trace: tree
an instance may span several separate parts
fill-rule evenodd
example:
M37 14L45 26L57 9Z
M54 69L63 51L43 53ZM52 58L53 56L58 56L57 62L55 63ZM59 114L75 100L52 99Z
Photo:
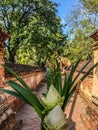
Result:
M70 34L68 44L66 46L65 51L65 55L66 55L73 61L71 62L76 62L81 56L82 60L85 59L91 59L93 55L92 46L92 39L89 37L92 31L96 28L98 24L97 23L93 18L98 18L93 15L93 17L89 14L88 10L85 9L84 6L81 5L81 3L75 7L72 12L68 20L69 32Z
M95 1L89 0L80 0L80 1L82 5L88 13L89 17L91 17L93 24L95 24L95 28L98 24L97 25L98 22L98 0L93 0Z
M98 0L93 0L95 1L91 0L80 0L80 1L83 5L89 12L90 13L94 13L92 14L97 13L98 13Z
M0 3L0 18L1 18L0 22L0 26L7 30L7 31L11 36L11 37L5 44L7 53L9 57L8 58L9 61L14 62L15 62L15 55L17 60L18 56L17 58L18 54L17 51L23 47L27 49L34 47L35 51L36 49L36 54L38 54L40 58L43 56L40 56L44 54L44 56L49 52L53 51L53 47L55 47L59 45L62 40L65 37L62 32L61 27L62 29L59 16L58 18L56 13L57 9L57 4L54 3L50 0L13 0L15 1L9 0L1 0ZM51 45L51 49L49 49L49 45ZM58 34L60 36L57 38Z

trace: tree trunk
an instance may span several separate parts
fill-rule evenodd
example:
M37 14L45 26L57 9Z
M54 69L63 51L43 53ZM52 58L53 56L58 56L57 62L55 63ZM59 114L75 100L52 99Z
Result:
M10 52L9 57L9 62L11 62L15 63L15 54L11 54Z

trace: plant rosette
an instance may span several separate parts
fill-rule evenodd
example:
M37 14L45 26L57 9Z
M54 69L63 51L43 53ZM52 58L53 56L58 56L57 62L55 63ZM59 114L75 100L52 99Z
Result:
M45 129L46 130L64 130L65 129L67 125L66 120L67 120L66 117L65 113L63 112L60 106L61 105L56 105L45 117L43 122L43 126Z
M74 74L80 62L80 59L74 66L73 64L68 77L65 73L64 86L62 86L62 78L60 69L60 65L57 61L57 67L54 71L53 74L54 75L50 74L50 78L48 77L47 79L49 78L49 80L46 81L50 84L51 84L47 93L46 97L38 98L35 92L31 90L31 89L26 83L23 79L7 66L3 65L5 69L15 77L18 81L18 82L13 81L15 80L10 80L5 83L9 85L9 86L13 88L13 90L9 90L4 88L0 88L0 92L3 92L14 96L22 100L27 103L34 108L37 113L42 120L41 126L42 128L42 130L64 130L67 126L69 124L68 120L70 120L72 115L72 112L69 119L66 118L66 114L64 112L69 101L76 90L78 87L79 89L79 84L84 80L95 67L98 66L98 63L94 64L81 78L81 74L90 62L89 60L80 70L78 74L74 77ZM77 82L76 82L79 77L80 75L80 80Z
M43 113L52 109L57 105L59 104L61 107L63 104L64 98L60 96L60 95L53 85L51 85L47 94L46 97L42 97L41 100L42 103L45 109L44 109Z

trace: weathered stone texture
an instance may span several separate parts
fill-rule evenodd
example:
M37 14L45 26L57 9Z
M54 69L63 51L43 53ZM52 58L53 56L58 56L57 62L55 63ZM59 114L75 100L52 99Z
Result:
M11 108L9 108L9 103L8 105L7 97L2 93L0 93L0 130L12 130L14 128L16 119L15 117L15 113L14 115L13 112ZM4 87L4 69L2 65L3 63L4 65L4 47L5 49L4 44L4 42L9 36L5 31L0 29L0 86L1 88Z
M95 68L94 69L92 75L89 76L91 77L87 77L82 83L81 88L80 88L83 93L87 99L90 99L88 100L92 102L96 105L98 105L98 66ZM95 42L93 44L93 51L94 55L93 64L96 64L98 61L98 29L96 29L91 35L90 37L93 38ZM92 66L91 64L90 68Z
M14 115L13 111L9 106L6 96L2 93L0 93L0 130L12 130L14 127L16 123L16 122L15 113Z
M81 90L82 94L84 94L84 95L87 99L87 100L91 101L91 97L92 87L93 78L91 77L87 77L82 83L80 88L80 92Z
M2 64L4 64L4 47L5 49L4 45L4 41L8 39L9 37L9 36L4 30L0 29L0 87L3 83L4 81L4 69L1 65Z
M92 97L92 102L97 105L98 105L98 66L94 69L93 74L93 80L92 93L91 91ZM93 45L94 59L94 64L98 62L98 29L96 29L92 34L91 36L95 41Z
M4 81L4 69L1 65L2 64L4 64L4 47L2 46L2 42L0 42L0 81L0 85L2 85Z
M28 84L28 87L29 85L31 89L35 90L40 82L41 82L42 78L43 80L45 76L45 71L44 71L40 69L40 70L33 71L35 72L33 74L33 72L29 74L26 74L21 76L24 81ZM7 94L6 94L8 101L9 104L12 109L17 110L23 103L23 102L16 98ZM11 79L17 81L15 78L10 77L5 79L6 81ZM6 85L6 89L11 90L13 89L11 88L10 87Z

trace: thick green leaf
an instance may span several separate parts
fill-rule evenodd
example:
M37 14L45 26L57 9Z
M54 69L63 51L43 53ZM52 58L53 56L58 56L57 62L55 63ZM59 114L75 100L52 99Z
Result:
M68 78L65 72L64 82L62 94L62 97L65 90L66 91L68 86L67 82ZM65 95L64 96L65 98Z
M7 84L13 88L13 89L17 91L17 93L21 95L22 96L24 97L22 98L26 98L24 99L30 103L28 104L31 104L34 108L37 113L41 116L42 116L41 113L42 115L43 106L42 105L36 96L36 95L31 92L27 90L22 87L20 86L22 85L20 85L14 81L10 80L6 82L8 83Z
M98 67L98 62L92 66L82 77L81 80L82 82L89 74L97 65Z
M63 107L62 107L64 111L66 109L64 108L68 105L67 104L72 96L76 90L77 86L78 88L78 83L76 84L75 85L72 89L67 95L66 99L64 101Z
M14 81L11 80L7 81L7 84L17 91L17 92L21 97L22 95L24 99L25 97L25 101L27 101L30 105L34 107L35 111L39 114L40 117L42 117L42 112L44 108L42 104L41 104L39 99L37 97L33 91L32 93L32 90L30 88L21 77L8 67L4 65L3 65L5 69L15 77L23 86L22 86Z
M65 97L63 107L62 105L63 110L64 110L66 106L68 101L69 101L71 97L74 93L76 89L78 86L79 82L83 81L95 67L98 66L98 63L97 63L90 68L80 79L73 87L73 85L76 80L80 75L82 72L87 66L90 62L89 60L82 68L75 78L74 79L71 84L71 85L68 86L69 87L69 91L67 91L66 95L62 95ZM64 86L66 87L67 85Z
M39 108L42 109L43 109L43 107L40 102L36 95L35 96L35 91L34 93L31 89L25 82L22 78L11 69L8 67L4 65L3 65L5 69L15 77L23 86L23 87L21 86L17 83L16 84L23 88L24 87L26 90L27 91L31 94L38 105ZM14 83L15 83L15 82L14 81Z
M75 65L72 65L72 68L70 72L70 75L69 75L67 83L70 84L70 80L71 82L74 74L74 73L76 70L81 60L80 58Z
M91 61L90 59L81 69L76 76L72 82L71 86L72 85L73 85L77 79L81 74L83 71Z
M72 79L77 67L79 64L81 59L79 59L75 65L72 65L72 68L66 82L66 84L64 84L62 95L63 96L67 96L67 95L71 89L72 87L71 83L72 85Z
M0 92L6 93L16 97L26 102L27 102L24 97L17 93L13 91L5 89L0 88Z
M60 62L59 64L57 60L57 70L56 68L57 74L57 79L56 77L57 83L57 89L61 96L62 92L62 79L60 67Z
M30 88L21 77L17 74L11 69L5 65L3 65L4 68L17 79L23 86L24 87L29 91L31 92L31 89Z

